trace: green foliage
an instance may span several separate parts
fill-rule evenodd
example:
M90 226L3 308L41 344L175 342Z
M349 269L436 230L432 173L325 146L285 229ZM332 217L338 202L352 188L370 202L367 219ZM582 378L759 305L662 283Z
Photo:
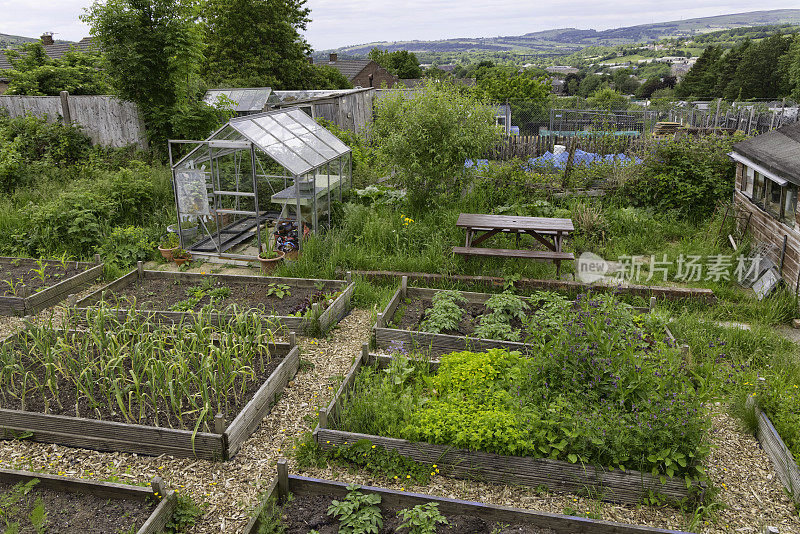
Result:
M41 499L37 499L37 504L28 517L20 517L21 513L19 508L21 503L41 480L33 478L25 483L21 482L15 485L0 495L0 521L4 526L4 532L10 534L20 532L21 525L20 521L26 520L33 526L36 532L40 532L46 519L46 515L41 505ZM37 511L38 507L42 509Z
M177 504L169 521L164 528L164 534L180 534L188 531L196 522L202 513L202 509L190 496L183 494L177 494Z
M488 312L481 317L479 325L475 328L474 335L479 338L512 341L519 341L521 336L520 332L511 326L511 320L522 321L526 320L526 312L530 307L523 299L509 291L505 291L502 293L493 295L485 303Z
M332 516L339 520L339 532L346 534L378 534L383 525L383 521L380 509L377 505L381 502L381 496L375 493L365 494L359 491L359 486L351 484L347 486L348 494L343 501L333 500L327 511L328 515Z
M410 203L416 210L444 198L459 195L463 188L466 176L464 165L465 159L478 157L494 145L499 138L499 130L494 124L494 110L489 106L483 105L473 97L461 95L452 87L429 82L424 89L406 99L400 90L393 90L376 104L376 117L374 125L375 139L380 152L386 162L397 170L397 178L407 190Z
M733 176L735 165L727 155L732 144L742 139L738 136L725 137L706 137L699 139L686 137L657 144L653 153L645 159L641 173L623 184L620 192L632 205L649 207L661 210L673 210L695 221L709 216L718 204L731 198L733 191Z
M8 50L6 53L13 68L6 73L10 83L5 94L32 95L58 95L62 90L74 95L102 95L111 92L105 74L101 67L101 57L97 51L83 52L72 49L57 59L51 59L45 54L41 42L25 43L19 50Z
M282 299L291 295L291 291L289 286L285 284L275 283L270 283L267 288L265 296L267 297L274 296L279 299Z
M173 249L179 247L180 245L179 239L177 234L172 232L168 232L162 236L159 242L159 246L164 249Z
M276 498L271 498L262 509L259 514L259 521L258 534L285 534L286 528L282 518L282 508L276 504Z
M139 261L146 261L152 257L154 245L152 238L144 228L132 226L115 227L109 236L100 248L101 255L108 261L112 262L119 266L126 266L134 264Z
M302 34L310 20L310 10L305 5L305 0L209 0L202 5L201 12L204 21L202 38L206 45L202 69L204 76L213 84L223 83L227 86L268 86L274 89L303 89L308 87L310 75L314 70L305 59L311 49ZM326 77L328 73L318 72L319 77Z
M456 329L464 313L461 304L466 304L467 300L457 291L442 291L436 293L432 299L432 307L426 311L426 317L420 325L422 331L438 334L444 331Z
M396 76L402 79L417 79L423 77L423 73L418 60L415 54L406 50L399 50L391 52L383 49L373 48L368 54L368 58L374 61Z
M404 521L399 525L398 530L404 528L408 529L406 534L435 534L437 524L447 525L448 521L439 511L437 503L429 503L417 505L412 508L398 511L398 516Z
M596 90L587 97L586 106L592 109L619 110L625 110L628 106L628 99L622 94L608 87L604 87Z

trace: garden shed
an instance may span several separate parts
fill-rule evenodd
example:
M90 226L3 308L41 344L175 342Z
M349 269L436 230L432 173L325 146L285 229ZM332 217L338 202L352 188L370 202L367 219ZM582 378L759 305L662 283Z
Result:
M169 148L177 221L173 228L179 235L182 247L193 255L229 261L255 261L268 242L289 253L301 249L303 236L331 224L331 201L340 198L352 185L352 164L350 148L298 108L288 108L233 118L205 140L169 140Z

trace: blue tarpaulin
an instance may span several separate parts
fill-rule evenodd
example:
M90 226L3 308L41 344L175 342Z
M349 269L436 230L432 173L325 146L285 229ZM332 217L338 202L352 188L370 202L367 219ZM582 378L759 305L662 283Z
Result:
M632 158L622 153L614 154L610 154L603 156L598 154L576 149L574 154L573 161L573 165L590 165L596 163L617 163L621 164L634 163L642 163L641 157ZM536 158L532 158L527 161L530 166L551 166L562 170L566 166L569 156L568 150L556 155L548 151Z

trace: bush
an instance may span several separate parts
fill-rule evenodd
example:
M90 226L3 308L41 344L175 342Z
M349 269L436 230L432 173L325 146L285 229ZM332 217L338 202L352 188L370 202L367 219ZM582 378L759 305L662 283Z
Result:
M494 124L494 112L491 106L485 105L472 96L461 95L454 87L429 83L409 99L399 90L392 91L377 103L374 127L375 139L382 157L389 165L397 170L397 178L407 189L412 208L418 210L439 198L450 198L461 195L467 174L464 164L466 159L479 157L499 141L500 131Z
M144 261L150 259L153 255L153 249L155 245L151 237L145 228L131 226L115 227L109 237L105 240L100 249L100 253L105 260L119 266L128 266L140 261Z

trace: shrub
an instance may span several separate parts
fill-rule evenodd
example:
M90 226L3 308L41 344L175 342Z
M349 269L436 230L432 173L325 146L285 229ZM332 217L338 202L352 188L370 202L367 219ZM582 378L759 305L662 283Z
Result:
M489 106L483 104L474 97L460 94L455 87L431 83L410 98L405 98L400 90L392 91L377 103L374 130L377 145L382 156L387 163L398 171L397 178L406 187L412 207L418 210L438 198L451 198L461 194L467 174L464 164L465 159L479 157L499 140L500 131L494 124L494 110Z
M144 261L150 259L153 255L153 249L155 245L151 237L144 228L131 226L115 227L100 248L100 253L105 260L119 266L126 266L131 265L139 261Z

